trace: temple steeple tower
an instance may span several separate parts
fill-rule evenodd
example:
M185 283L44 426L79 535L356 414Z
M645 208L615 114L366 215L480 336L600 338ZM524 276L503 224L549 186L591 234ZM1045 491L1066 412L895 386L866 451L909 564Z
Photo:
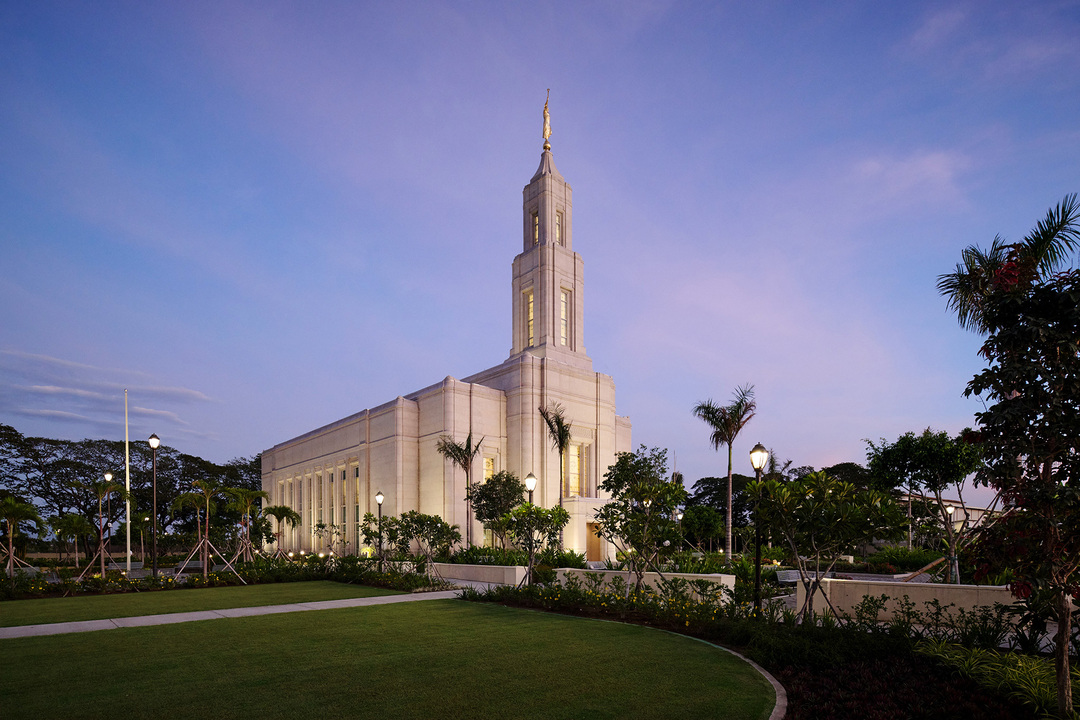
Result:
M550 148L550 123L546 102L544 112L544 144L538 169L523 191L523 251L513 260L513 338L511 355L525 352L574 364L592 364L586 354L583 338L583 260L572 248L572 189L556 168Z

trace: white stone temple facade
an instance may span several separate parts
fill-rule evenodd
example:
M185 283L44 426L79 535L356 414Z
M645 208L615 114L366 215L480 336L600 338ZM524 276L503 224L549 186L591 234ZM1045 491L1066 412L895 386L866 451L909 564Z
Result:
M383 515L397 515L410 510L439 515L479 545L485 537L482 526L474 520L469 530L464 471L438 453L435 445L444 434L461 443L471 431L474 442L483 439L472 473L474 481L506 469L523 478L531 471L538 479L533 502L548 508L562 503L572 517L564 533L564 546L597 561L614 554L609 546L594 535L593 512L606 501L598 487L617 452L631 450L630 419L616 415L614 379L595 371L584 345L583 260L573 249L572 190L556 168L546 137L539 167L523 191L522 249L512 262L512 345L509 357L500 364L460 380L451 378L363 411L274 446L262 454L263 489L270 495L269 504L290 506L302 516L301 526L283 529L282 549L320 551L327 546L314 533L316 524L336 525L348 552L361 550L357 521L367 512L377 513L375 494L384 493ZM564 471L538 409L560 404L573 430Z

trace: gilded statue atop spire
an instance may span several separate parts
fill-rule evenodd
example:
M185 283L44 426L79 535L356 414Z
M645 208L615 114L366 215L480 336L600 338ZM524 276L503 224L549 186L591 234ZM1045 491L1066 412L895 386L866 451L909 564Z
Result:
M544 118L543 128L544 150L551 150L548 140L551 134L550 117L548 107L548 103L550 96L550 89L548 89L543 112L543 120Z

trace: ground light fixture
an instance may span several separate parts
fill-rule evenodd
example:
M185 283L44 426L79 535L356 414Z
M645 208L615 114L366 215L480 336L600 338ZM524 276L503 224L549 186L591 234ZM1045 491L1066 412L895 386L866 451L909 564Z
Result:
M158 574L157 561L158 557L157 546L158 524L156 481L156 455L157 449L160 445L160 439L156 434L152 434L148 439L148 443L152 449L153 463L153 507L152 512L153 516L152 549L152 574L155 579Z
M525 478L524 483L529 495L529 503L533 505L533 492L537 483L537 479L531 471Z
M760 615L761 609L761 535L758 503L755 503L755 570L754 601L755 613ZM761 482L762 471L769 457L768 450L758 442L750 452L752 466L755 471L757 481Z

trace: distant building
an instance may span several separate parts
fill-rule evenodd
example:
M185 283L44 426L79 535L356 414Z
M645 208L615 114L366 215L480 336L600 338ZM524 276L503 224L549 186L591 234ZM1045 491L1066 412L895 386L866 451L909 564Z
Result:
M573 249L572 189L557 170L546 137L539 167L523 191L522 250L512 263L512 350L505 362L460 380L451 378L278 444L263 453L263 486L273 504L290 505L303 519L296 529L283 528L282 549L316 551L326 547L313 534L317 523L337 526L349 551L359 551L358 522L365 512L377 513L375 494L384 493L383 515L397 515L410 510L440 515L479 545L485 535L476 519L468 530L464 472L435 450L439 437L446 435L461 443L471 431L475 442L484 439L471 475L475 481L506 469L523 479L531 471L538 479L533 501L549 508L562 502L572 518L564 534L564 546L599 561L612 554L609 547L594 534L593 511L606 502L598 486L617 452L631 450L630 419L617 416L613 378L595 371L584 345L583 260ZM561 478L559 458L537 409L559 403L572 425L572 442Z

